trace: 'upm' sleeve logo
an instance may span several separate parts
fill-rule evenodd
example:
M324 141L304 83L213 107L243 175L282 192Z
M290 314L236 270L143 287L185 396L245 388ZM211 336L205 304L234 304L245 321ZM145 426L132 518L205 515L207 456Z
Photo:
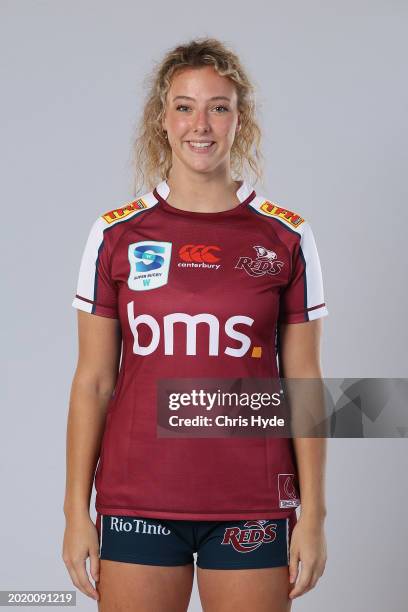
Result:
M144 201L140 198L129 203L124 206L107 212L102 215L102 218L109 224L124 218L135 211L141 209L148 208Z
M276 204L272 202L265 200L260 207L261 210L267 214L275 217L280 218L287 222L294 227L297 227L302 224L305 220L301 216L294 212L284 208L280 207Z

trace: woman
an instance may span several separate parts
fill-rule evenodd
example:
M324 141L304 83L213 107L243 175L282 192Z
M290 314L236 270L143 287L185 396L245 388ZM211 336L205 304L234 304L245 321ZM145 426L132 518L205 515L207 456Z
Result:
M79 358L72 386L67 437L67 482L64 510L67 521L62 554L75 587L99 601L99 611L124 610L186 611L194 577L193 552L197 552L197 582L203 607L206 611L227 609L289 611L292 599L312 588L323 573L326 557L324 529L325 505L323 489L324 440L257 437L167 437L157 435L156 403L160 380L184 378L320 378L321 317L326 315L318 256L310 226L301 216L279 207L256 193L246 180L235 180L231 174L242 175L244 162L259 176L259 131L254 116L251 85L237 56L216 40L206 38L170 50L155 73L136 146L136 160L152 190L123 207L106 212L94 222L82 259L74 307L78 308ZM97 525L90 519L89 507L94 471L100 454L95 480ZM85 561L88 555L97 591L88 579ZM279 374L276 345L279 336ZM300 519L295 516L302 499Z

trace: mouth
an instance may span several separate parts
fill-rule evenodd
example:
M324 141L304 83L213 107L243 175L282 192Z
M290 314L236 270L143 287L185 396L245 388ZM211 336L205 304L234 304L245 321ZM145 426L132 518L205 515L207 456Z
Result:
M213 150L215 145L215 141L186 141L190 150L196 153L201 154L205 154L212 151Z

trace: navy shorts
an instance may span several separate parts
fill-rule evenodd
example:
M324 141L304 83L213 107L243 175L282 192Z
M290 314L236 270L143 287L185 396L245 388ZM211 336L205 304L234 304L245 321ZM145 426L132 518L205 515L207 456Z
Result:
M289 564L289 551L291 535L296 522L296 512L288 518L253 520L202 521L190 520L175 520L117 515L101 515L97 513L96 525L99 536L99 553L101 559L140 564L167 566L176 566L194 563L193 553L197 553L196 566L205 569L246 569L285 566Z

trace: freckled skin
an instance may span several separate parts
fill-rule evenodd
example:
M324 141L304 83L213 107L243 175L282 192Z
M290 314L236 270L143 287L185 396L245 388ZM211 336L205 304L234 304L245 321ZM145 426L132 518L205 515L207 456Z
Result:
M188 68L175 75L168 93L165 115L163 122L163 129L167 131L169 143L173 152L173 169L177 170L180 165L186 170L209 173L218 172L226 173L230 163L230 151L239 125L239 113L237 107L237 94L235 86L228 78L220 76L211 66L197 69ZM216 144L212 151L206 154L191 152L188 140L213 140ZM177 96L187 96L194 99L181 99L173 100ZM210 99L215 96L222 96L229 99Z

